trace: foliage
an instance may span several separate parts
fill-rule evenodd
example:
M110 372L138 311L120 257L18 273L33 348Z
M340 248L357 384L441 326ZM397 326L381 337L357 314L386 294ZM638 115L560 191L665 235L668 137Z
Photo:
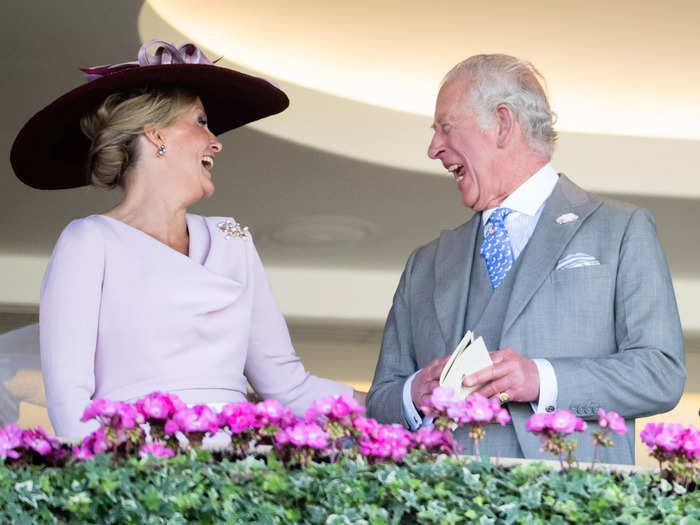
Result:
M456 426L467 424L476 446L483 437L488 422L508 423L509 415L499 404L476 394L466 400L453 401L451 391L437 388L425 409L435 422L413 433L398 425L382 425L363 415L364 409L351 398L322 398L313 403L302 419L274 400L229 404L218 413L203 405L188 407L172 394L153 393L133 404L96 399L86 410L82 420L97 420L101 426L72 449L40 429L22 430L13 425L0 429L0 523L326 523L331 524L450 523L663 523L700 524L700 497L697 463L700 441L698 430L673 424L647 426L641 436L661 465L660 475L613 473L573 468L575 443L566 441L567 435L585 430L585 423L568 411L532 415L526 429L542 437L543 449L559 456L563 472L554 471L542 463L524 464L510 470L491 464L486 457L472 462L455 456L458 446L451 434ZM596 447L613 444L608 432L626 433L624 422L616 413L599 411L600 431L592 434ZM225 450L214 452L199 449L205 436L224 433L230 442ZM270 453L258 457L262 444ZM564 453L568 469L563 468Z
M304 468L288 469L272 455L266 460L250 456L242 460L217 459L213 453L194 450L173 458L131 457L114 464L110 454L98 454L93 461L73 461L61 468L34 465L14 470L0 464L0 522L5 523L264 523L394 524L429 523L584 523L599 522L622 523L697 523L700 518L700 493L647 474L625 475L577 470L559 473L540 463L525 464L508 471L484 460L471 462L441 455L436 461L426 461L426 452L414 451L400 464L383 463L371 464L365 458L343 459L337 463L311 462Z

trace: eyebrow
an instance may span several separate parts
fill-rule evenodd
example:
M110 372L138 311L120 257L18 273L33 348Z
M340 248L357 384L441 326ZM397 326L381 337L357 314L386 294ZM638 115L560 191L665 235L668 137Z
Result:
M450 121L443 118L438 118L437 121L432 121L434 122L430 125L430 129L435 130L438 126L442 126L446 124L451 124L451 122Z

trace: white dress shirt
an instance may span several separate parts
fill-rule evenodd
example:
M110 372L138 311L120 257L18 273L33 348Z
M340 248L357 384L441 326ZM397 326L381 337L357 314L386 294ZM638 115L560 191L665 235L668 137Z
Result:
M534 231L547 199L551 194L558 180L558 175L549 162L529 178L501 203L500 208L508 208L515 211L507 216L504 222L510 238L514 261L519 257ZM550 362L545 359L533 359L538 369L540 385L539 399L532 403L534 412L551 412L555 410L558 393L558 385L554 370ZM425 422L412 402L411 391L411 386L415 376L420 370L409 377L404 384L402 395L404 415L411 429L414 430L429 422L427 417ZM491 215L497 208L490 208L482 212L482 225L486 224Z

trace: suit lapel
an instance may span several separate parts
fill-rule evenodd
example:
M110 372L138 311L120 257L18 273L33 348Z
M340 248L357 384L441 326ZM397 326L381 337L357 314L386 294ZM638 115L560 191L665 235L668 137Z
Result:
M520 257L518 274L515 280L503 327L504 334L517 318L545 279L554 269L565 247L588 216L602 203L598 200L593 200L589 194L574 184L562 174L545 206L532 236ZM574 213L579 217L575 220L560 224L556 223L557 218L568 213Z
M458 229L444 232L439 239L436 256L435 271L435 289L433 295L436 313L444 341L449 351L453 350L462 337L462 331L475 242L481 217L481 213L476 213L470 220Z

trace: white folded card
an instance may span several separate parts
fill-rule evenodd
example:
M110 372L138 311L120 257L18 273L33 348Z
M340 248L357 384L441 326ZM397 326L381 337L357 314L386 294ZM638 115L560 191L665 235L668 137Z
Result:
M476 385L472 387L463 387L462 382L464 377L492 365L490 356L482 337L474 340L471 330L467 332L453 353L443 369L440 378L440 386L451 388L455 391L454 399L459 400L464 399L483 385Z

